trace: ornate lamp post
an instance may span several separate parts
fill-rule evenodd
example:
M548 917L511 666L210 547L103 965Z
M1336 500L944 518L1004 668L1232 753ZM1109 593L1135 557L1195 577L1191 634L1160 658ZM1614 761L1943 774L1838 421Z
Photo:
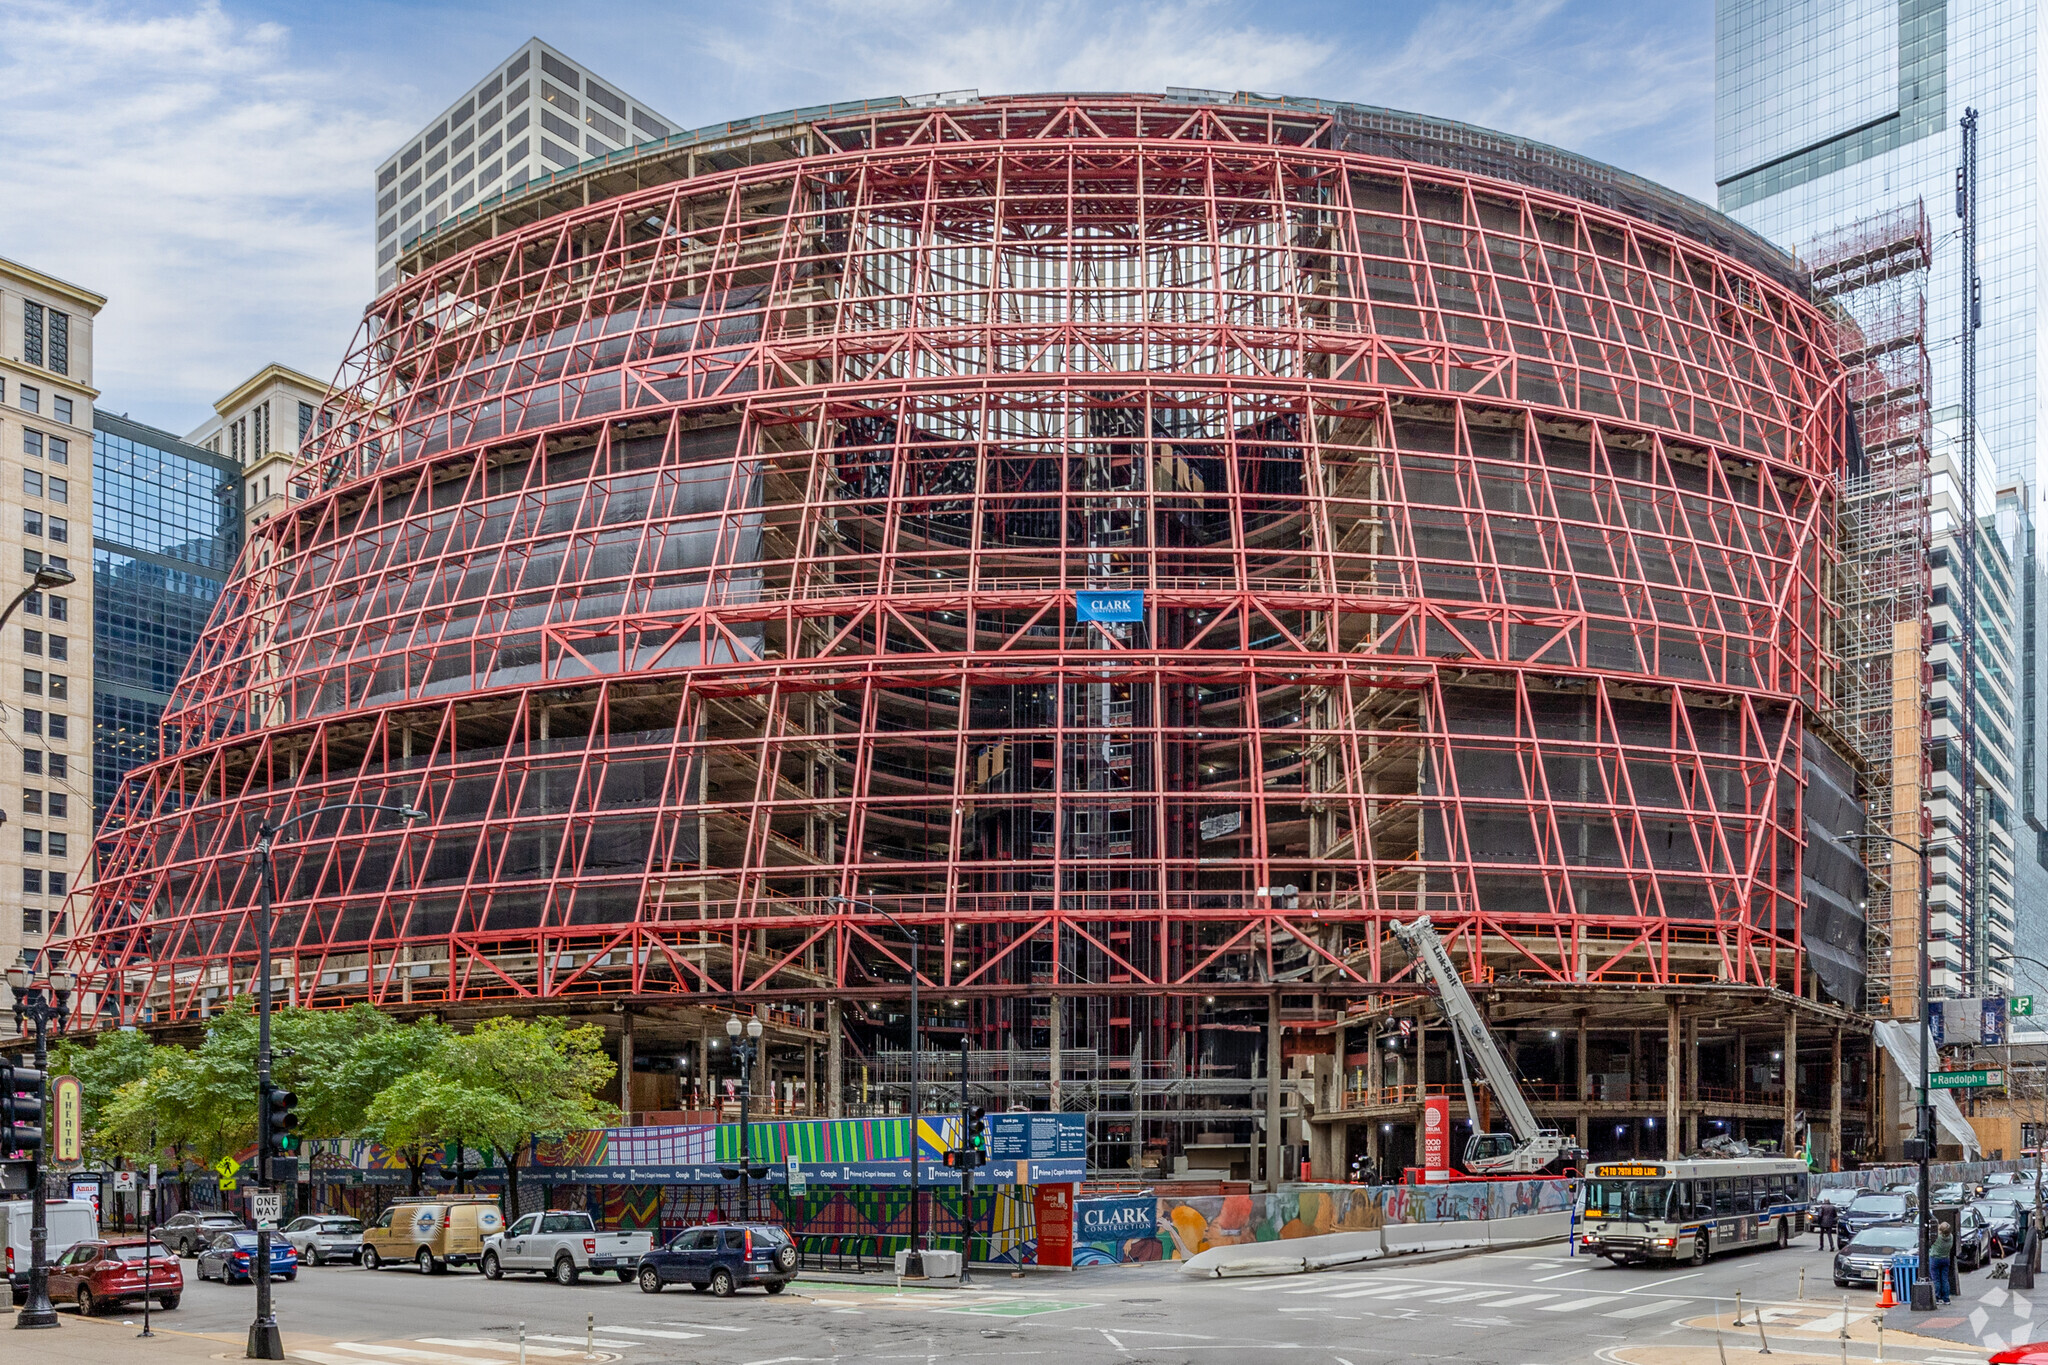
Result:
M68 1016L71 995L77 982L70 972L52 971L44 982L36 982L27 966L8 967L5 975L12 994L12 1009L18 1034L33 1026L35 1043L35 1060L44 1126L49 1124L47 1069L47 1041L50 1024L61 1025ZM31 1196L31 1233L28 1300L16 1315L16 1329L56 1328L59 1323L48 1295L47 1212L42 1158L39 1150L34 1161Z
M741 1220L751 1217L749 1184L751 1159L750 1152L750 1105L752 1072L764 1027L758 1018L750 1018L743 1027L740 1018L728 1017L726 1030L741 1066L740 1111L740 1162L737 1175Z
M919 1012L919 968L921 940L917 930L904 926L893 915L870 902L835 895L827 900L834 905L857 907L881 915L910 941L910 1045L911 1051L910 1148L910 1245L904 1268L905 1278L924 1278L921 1248L921 1215L919 1181L919 1122L921 1103L921 1019Z

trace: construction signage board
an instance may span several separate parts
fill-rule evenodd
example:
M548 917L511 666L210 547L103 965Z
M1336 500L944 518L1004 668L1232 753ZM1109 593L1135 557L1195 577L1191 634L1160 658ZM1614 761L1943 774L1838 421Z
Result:
M1931 1073L1928 1079L1930 1089L1960 1089L2002 1087L2006 1082L2003 1068L1982 1069L1939 1072Z
M2003 1045L2007 1040L2007 1001L2002 998L1973 998L1933 1000L1927 1005L1932 1039L1938 1045Z

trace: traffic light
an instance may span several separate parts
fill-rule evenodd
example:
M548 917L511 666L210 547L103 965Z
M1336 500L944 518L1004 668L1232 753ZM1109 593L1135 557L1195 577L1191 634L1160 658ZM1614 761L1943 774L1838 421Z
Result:
M273 1084L267 1087L263 1095L263 1131L267 1146L264 1158L286 1157L293 1151L294 1142L293 1131L297 1125L296 1108L297 1099L294 1093Z
M973 1106L967 1112L965 1146L969 1156L969 1164L976 1167L986 1164L988 1157L988 1141L985 1106Z
M32 1067L0 1060L0 1155L21 1151L34 1160L43 1148L45 1135L43 1098L46 1078L43 1072Z

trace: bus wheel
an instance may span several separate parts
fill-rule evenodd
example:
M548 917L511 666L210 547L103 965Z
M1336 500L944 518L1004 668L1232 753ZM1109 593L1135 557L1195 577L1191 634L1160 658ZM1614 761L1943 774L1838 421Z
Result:
M1709 1258L1709 1245L1707 1233L1702 1232L1696 1238L1691 1258L1691 1264L1695 1266L1704 1266Z

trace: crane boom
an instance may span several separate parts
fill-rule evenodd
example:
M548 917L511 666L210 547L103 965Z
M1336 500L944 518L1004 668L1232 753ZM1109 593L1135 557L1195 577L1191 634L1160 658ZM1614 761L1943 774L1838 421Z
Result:
M1541 1128L1522 1090L1519 1081L1476 1005L1428 916L1422 916L1411 924L1394 923L1393 930L1435 984L1443 1013L1478 1064L1483 1078L1499 1101L1516 1142L1511 1150L1501 1150L1499 1139L1489 1145L1484 1135L1476 1134L1467 1152L1467 1167L1478 1170L1540 1171L1554 1159L1573 1150L1556 1130Z

